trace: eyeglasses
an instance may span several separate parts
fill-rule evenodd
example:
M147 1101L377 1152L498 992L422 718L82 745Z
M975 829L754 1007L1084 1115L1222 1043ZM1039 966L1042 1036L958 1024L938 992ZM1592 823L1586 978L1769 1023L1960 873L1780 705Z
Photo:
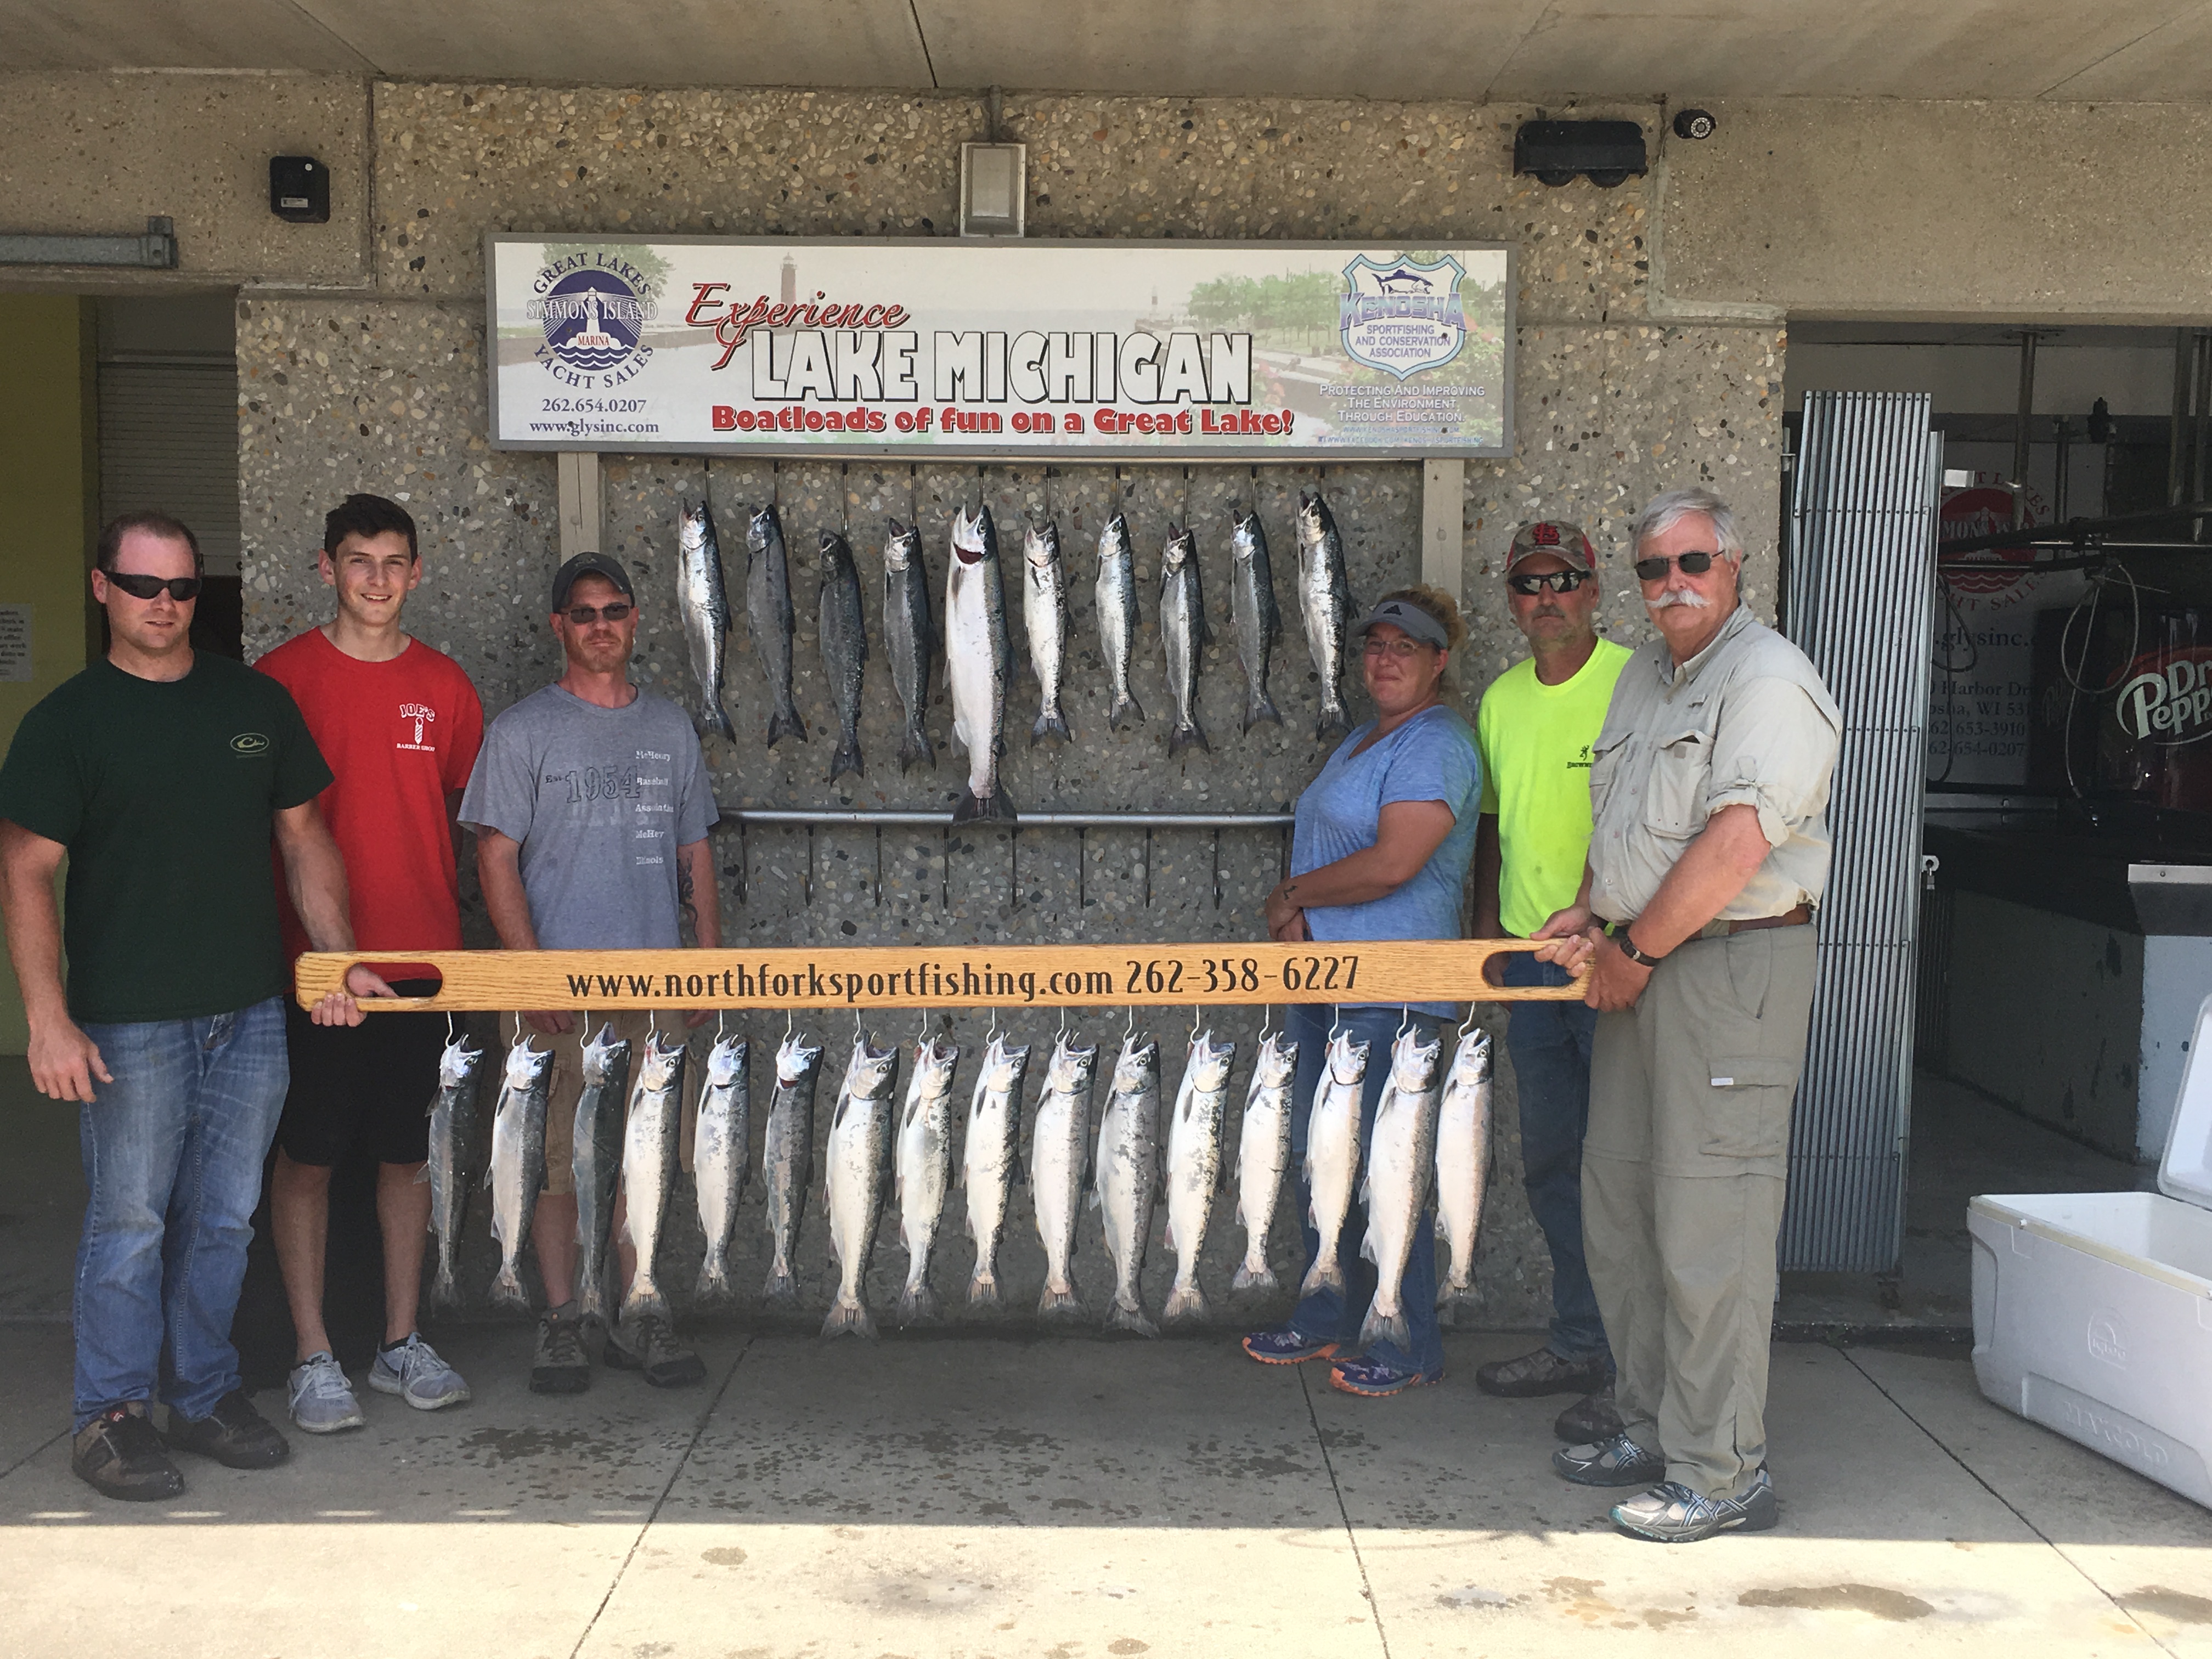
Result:
M102 573L107 582L129 595L142 601L151 601L166 589L173 599L180 603L195 599L203 589L203 580L198 575L165 579L142 574L110 571Z
M635 608L631 603L616 602L598 608L580 605L570 608L562 613L571 625L578 627L587 626L602 618L610 623L618 623L629 616Z
M1401 662L1412 659L1420 650L1437 647L1409 638L1386 640L1370 635L1364 642L1362 653L1367 657L1378 657L1387 654Z
M1547 591L1556 593L1571 592L1591 579L1590 572L1569 568L1553 572L1511 574L1506 577L1507 585L1512 592L1523 595L1533 595Z
M1662 580L1668 573L1670 565L1678 564L1682 573L1693 575L1707 573L1718 555L1710 551L1694 550L1683 553L1674 558L1657 556L1638 559L1632 567L1640 581Z

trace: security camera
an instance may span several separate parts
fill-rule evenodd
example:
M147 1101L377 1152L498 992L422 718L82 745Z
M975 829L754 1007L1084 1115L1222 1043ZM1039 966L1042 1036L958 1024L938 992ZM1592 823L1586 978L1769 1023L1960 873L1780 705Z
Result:
M1687 107L1678 112L1673 118L1672 128L1676 137L1691 141L1701 141L1711 137L1717 129L1717 118L1709 112L1701 108Z

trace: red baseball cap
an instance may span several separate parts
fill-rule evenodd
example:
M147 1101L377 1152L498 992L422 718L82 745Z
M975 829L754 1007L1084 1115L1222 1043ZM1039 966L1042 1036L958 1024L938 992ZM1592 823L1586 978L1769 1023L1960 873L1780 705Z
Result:
M1540 520L1519 527L1510 543L1505 571L1508 574L1523 559L1539 553L1556 556L1570 567L1595 573L1598 564L1593 546L1580 527L1567 521Z

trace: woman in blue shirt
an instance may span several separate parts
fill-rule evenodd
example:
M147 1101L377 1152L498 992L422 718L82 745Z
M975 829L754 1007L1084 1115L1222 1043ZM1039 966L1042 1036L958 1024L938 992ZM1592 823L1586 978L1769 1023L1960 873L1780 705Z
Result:
M1443 702L1449 659L1467 631L1454 601L1437 590L1419 586L1388 595L1352 630L1364 636L1362 672L1377 716L1350 734L1297 800L1291 874L1267 896L1265 915L1271 937L1283 942L1460 939L1464 883L1475 844L1482 779L1476 737L1466 720ZM1419 1218L1401 1291L1412 1352L1383 1342L1358 1354L1358 1336L1376 1282L1374 1266L1358 1255L1366 1226L1364 1209L1355 1199L1337 1243L1344 1290L1325 1289L1302 1298L1285 1325L1246 1336L1242 1346L1253 1358L1270 1364L1331 1359L1331 1383L1340 1390L1378 1398L1441 1380L1444 1364L1436 1310L1431 1214ZM1288 1030L1299 1045L1291 1145L1309 1267L1319 1249L1304 1176L1309 1116L1333 1029L1368 1047L1361 1127L1363 1165L1397 1033L1410 1019L1425 1042L1438 1041L1451 1004L1293 1005Z

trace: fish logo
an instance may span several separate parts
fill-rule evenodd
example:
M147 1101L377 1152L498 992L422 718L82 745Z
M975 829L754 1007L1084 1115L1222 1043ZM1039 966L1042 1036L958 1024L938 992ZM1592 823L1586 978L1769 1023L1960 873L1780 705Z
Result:
M657 313L653 301L638 285L614 270L592 265L561 276L529 305L529 314L543 326L545 352L573 369L595 374L615 370L637 352L644 326Z
M1346 354L1364 366L1389 373L1400 380L1452 362L1464 347L1468 328L1458 290L1466 269L1451 255L1427 263L1401 255L1381 264L1363 253L1344 269L1348 289L1340 296L1340 333Z
M264 734L256 732L246 732L234 735L228 744L234 752L243 756L257 756L265 752L272 747L271 739Z

